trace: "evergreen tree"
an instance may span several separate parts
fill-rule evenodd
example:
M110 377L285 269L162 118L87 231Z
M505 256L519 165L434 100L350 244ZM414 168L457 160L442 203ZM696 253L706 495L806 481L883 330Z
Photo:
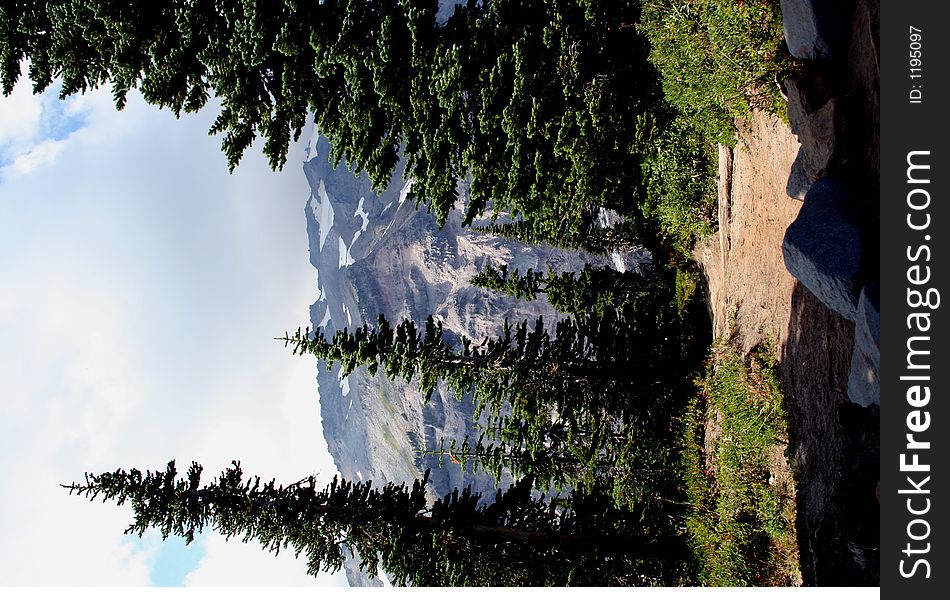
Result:
M603 318L583 317L562 319L550 333L540 317L531 328L526 320L515 327L505 325L501 336L476 344L464 336L457 350L443 338L442 326L429 316L422 333L412 320L404 320L394 329L382 314L378 317L376 328L366 325L351 332L347 329L337 331L329 341L319 328L312 333L307 329L279 339L292 346L295 354L311 354L324 361L328 369L339 362L343 374L349 374L359 366L366 366L372 376L381 368L388 378L410 382L417 376L420 391L428 398L442 380L457 397L472 393L476 408L476 418L484 414L496 422L504 417L507 409L520 422L532 424L532 431L541 431L555 413L558 420L576 429L583 422L597 423L601 427L610 421L608 413L650 402L658 386L647 380L638 380L635 372L642 366L648 374L652 359L650 349L656 342L645 337L654 333L647 328L630 328L611 310ZM642 334L640 347L627 348L630 334ZM638 385L623 395L616 393L630 380L637 380Z
M529 447L527 440L517 441L518 435L501 435L496 431L484 431L474 443L466 436L462 441L452 440L447 447L444 439L440 440L438 448L419 450L420 455L438 457L441 466L446 458L464 469L470 467L475 471L488 472L499 483L506 472L516 478L531 477L539 489L560 489L581 485L590 486L611 476L618 461L616 450L626 442L624 434L613 434L609 440L597 439L597 435L589 435L595 442L587 453L580 445L580 433L571 441L567 431L563 426L553 424L546 433L544 444Z
M129 91L138 87L147 103L170 108L177 114L204 108L212 93L221 99L221 110L210 133L225 133L222 146L232 168L260 132L265 138L264 150L274 168L283 166L291 137L296 140L305 124L307 107L320 96L331 96L337 91L315 76L312 52L305 52L309 31L305 24L318 17L305 9L310 3L255 0L168 0L161 2L118 2L114 0L29 0L0 6L0 56L4 94L9 94L21 73L21 60L30 60L29 77L34 83L34 93L43 91L59 76L62 80L61 98L111 83L117 108L123 108Z
M323 490L318 489L313 476L287 486L245 477L237 461L210 484L201 487L202 466L192 462L185 478L179 478L174 460L162 471L117 470L100 474L86 474L84 482L62 486L75 494L132 505L135 519L125 532L143 535L148 528L159 528L164 539L171 535L183 536L187 544L207 528L248 543L252 539L274 554L286 549L306 556L309 574L341 569L349 548L360 553L363 571L376 575L381 567L400 585L560 585L648 584L676 582L684 548L674 541L656 537L635 514L617 510L597 494L578 491L560 504L531 494L531 480L523 480L497 494L493 503L481 503L479 494L457 490L429 506L425 496L426 476L411 486L388 484L380 490L367 483L353 483L337 478Z
M648 313L656 304L656 281L645 275L634 272L620 272L607 266L597 267L586 265L581 272L550 272L544 273L530 269L522 275L517 269L510 271L507 265L494 266L487 263L471 280L472 284L508 294L517 298L529 301L537 298L539 294L544 294L551 305L558 311L578 315L593 315L601 317L608 311L629 304L638 304L637 311Z
M624 221L612 226L591 226L581 230L573 230L561 223L524 218L505 222L494 222L473 227L475 231L489 235L501 237L528 245L547 244L554 247L588 252L592 254L607 255L613 252L629 252L653 247L652 243L658 241L658 236L647 222L634 225L637 221ZM593 216L587 215L584 220L593 220Z
M650 112L660 94L657 79L648 62L646 40L630 26L639 13L638 3L553 0L471 0L458 6L446 23L437 22L437 0L280 0L160 0L145 3L110 0L26 0L0 5L0 77L5 95L11 93L26 59L35 93L42 91L60 76L62 98L110 83L119 109L132 88L138 88L146 102L180 112L201 110L213 95L222 103L211 132L224 134L222 145L232 170L258 135L264 137L264 152L274 169L284 165L290 140L298 139L309 112L332 143L335 161L344 160L353 171L365 170L378 189L389 185L401 151L406 160L405 177L413 179L413 197L444 221L458 200L457 183L468 179L466 223L489 210L508 211L575 235L587 231L598 206L623 210L637 225L643 218L630 199L642 197L643 142L636 133L637 116Z
M534 476L543 487L591 483L609 471L609 465L623 465L659 430L669 429L670 376L676 373L659 322L646 318L630 324L610 309L601 317L587 316L560 320L550 333L540 318L531 329L526 322L505 328L502 335L476 344L464 337L457 349L444 340L441 327L430 317L421 333L413 321L405 320L393 328L382 315L375 327L363 326L354 331L340 330L328 340L319 328L312 334L307 330L280 338L298 354L314 354L329 368L339 363L345 375L364 365L372 375L381 370L389 379L414 380L427 398L442 381L456 398L472 397L476 422L497 447L506 449L482 466L493 469L505 462L520 473ZM641 470L643 461L637 459L634 466Z
M417 450L421 456L437 456L441 467L447 459L465 469L490 473L500 483L506 474L516 479L531 477L540 490L597 489L610 494L618 507L648 512L655 518L674 520L678 510L671 510L671 506L681 501L682 492L678 487L677 470L666 440L657 438L640 431L597 436L595 432L587 432L594 445L590 453L585 453L575 437L571 445L566 443L566 431L555 433L557 426L552 426L548 444L540 447L530 447L495 434L482 433L474 443L466 436L461 442L453 440L447 445L443 438L436 449ZM501 437L506 441L497 441Z

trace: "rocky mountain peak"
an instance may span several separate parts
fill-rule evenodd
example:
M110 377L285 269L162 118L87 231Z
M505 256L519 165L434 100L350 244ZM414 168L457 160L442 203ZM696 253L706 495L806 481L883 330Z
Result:
M313 137L304 169L312 191L306 209L311 262L317 268L319 293L310 310L312 325L328 332L374 322L380 313L393 322L409 317L420 323L433 314L448 333L480 340L499 333L505 320L517 322L542 316L551 324L559 317L543 300L525 302L471 285L469 281L485 263L506 263L517 269L581 270L586 261L606 263L613 260L543 246L533 247L461 228L460 215L455 213L441 229L431 214L418 209L409 198L411 184L396 176L382 193L375 193L367 176L350 174L345 165L335 167L329 162L330 148L325 138ZM440 439L461 441L466 435L476 438L472 403L455 399L442 388L426 403L414 386L387 381L382 375L371 376L362 369L342 379L337 368L329 372L321 368L317 379L325 437L342 477L358 480L408 482L420 477L426 468L431 468L431 493L441 496L467 484L490 494L497 486L490 475L463 473L458 465L421 455L421 450L438 448ZM351 585L367 585L368 581L353 569L348 569Z

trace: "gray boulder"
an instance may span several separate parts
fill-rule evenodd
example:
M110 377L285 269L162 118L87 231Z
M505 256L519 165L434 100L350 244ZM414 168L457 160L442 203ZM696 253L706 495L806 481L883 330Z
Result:
M851 363L851 370L848 383L848 395L852 402L864 406L880 403L880 296L879 283L875 282L863 288L859 299L855 323L854 346Z
M809 60L830 60L840 52L847 33L847 15L849 2L830 2L819 0L781 0L781 6L784 34L790 53L797 58Z
M800 281L825 305L852 321L856 318L858 297L861 288L858 284L861 266L862 233L852 211L854 204L850 191L839 181L831 178L824 178L815 182L807 193L800 213L787 229L783 242L783 255L785 264L790 273Z
M835 124L835 101L831 99L810 116L806 126L802 128L798 136L804 150L804 168L809 177L817 179L828 174L830 164L835 154L836 147Z
M823 76L815 71L807 74L785 80L784 85L788 100L788 115L791 129L797 136L802 147L800 155L801 162L800 166L811 181L815 180L828 174L829 166L836 152L836 104L828 84Z
M786 187L786 193L790 198L798 200L804 200L807 192L810 188L813 182L812 178L808 174L805 168L805 159L804 150L800 149L798 154L792 165Z

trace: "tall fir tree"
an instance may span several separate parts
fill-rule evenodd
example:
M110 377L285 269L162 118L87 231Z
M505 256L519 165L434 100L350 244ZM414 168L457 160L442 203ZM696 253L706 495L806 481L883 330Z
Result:
M213 96L220 100L220 111L210 132L223 134L222 146L232 169L258 136L264 137L264 152L274 169L284 165L290 141L298 139L309 112L332 143L334 156L356 171L365 170L379 189L389 184L401 151L416 201L432 210L442 223L458 201L458 182L469 180L465 222L489 211L507 211L578 234L587 230L598 206L621 209L637 227L643 214L634 207L643 187L640 170L645 150L635 134L637 115L652 111L660 90L648 61L645 39L630 26L639 13L638 2L595 3L563 0L497 0L460 3L445 23L437 21L437 0L323 0L160 0L146 3L109 0L27 0L0 5L0 80L5 94L10 94L27 60L36 93L62 78L62 98L110 83L119 109L132 89L139 89L145 101L180 113L201 110Z
M541 318L530 328L527 322L504 329L503 334L477 344L463 337L458 347L448 344L439 325L430 316L422 330L408 319L394 327L381 315L376 325L338 331L329 339L320 331L299 330L280 338L298 354L313 354L329 368L338 363L345 375L364 365L372 375L381 371L390 379L416 383L427 398L442 381L455 398L472 397L476 421L491 441L520 456L520 473L533 475L545 485L560 486L592 481L607 473L610 465L622 465L654 436L653 429L669 427L668 414L671 378L679 375L660 321L646 317L630 324L610 309L601 317L586 316L561 320L549 331ZM551 472L567 460L573 466L555 477Z
M457 349L445 340L441 325L430 316L421 332L412 320L404 320L394 328L382 314L374 327L366 325L351 332L347 329L339 330L328 340L320 328L311 333L309 329L279 338L292 347L295 354L311 354L325 362L327 369L339 363L345 375L365 365L371 375L382 369L388 378L409 382L416 378L421 392L428 398L442 380L458 398L471 393L476 407L476 417L486 415L493 424L500 423L509 408L512 416L520 422L532 424L532 431L541 432L555 413L558 420L575 429L585 423L606 427L609 414L633 413L661 392L649 367L652 363L655 332L648 328L631 329L611 310L603 317L582 317L562 319L549 331L541 317L530 328L526 320L515 326L505 326L501 336L489 338L478 344L463 336ZM641 334L640 346L627 349L630 333ZM637 385L619 394L629 381L637 381ZM636 375L641 366L647 376L642 379Z
M518 269L510 270L507 265L496 266L487 263L471 280L472 284L508 294L520 299L530 301L544 293L548 302L558 311L576 315L592 315L603 318L605 312L623 306L635 305L631 313L649 315L658 309L658 281L647 274L632 271L622 272L607 266L596 267L586 264L580 272L542 272L529 269L522 275Z
M63 485L73 494L131 504L135 519L125 532L142 536L150 527L159 529L164 539L171 535L182 536L188 544L206 528L245 542L255 541L272 554L287 550L306 557L309 574L340 570L350 548L362 558L361 569L372 575L383 569L399 585L617 585L675 583L682 574L683 545L658 536L634 513L618 510L598 495L579 491L559 504L531 494L531 480L521 480L486 504L470 490L457 490L431 504L426 499L426 477L410 486L389 484L380 489L367 482L354 483L337 478L321 491L312 476L287 486L261 482L259 477L245 478L239 463L235 462L211 483L201 486L202 466L192 462L184 479L179 477L174 460L163 471L117 470L100 474L86 474L84 482Z

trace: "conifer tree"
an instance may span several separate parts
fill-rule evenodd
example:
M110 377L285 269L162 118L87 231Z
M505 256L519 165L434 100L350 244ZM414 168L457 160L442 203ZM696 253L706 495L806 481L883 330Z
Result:
M634 446L643 444L654 426L665 418L663 411L669 392L669 359L662 330L648 319L632 324L621 319L615 311L607 310L603 317L587 316L560 320L550 333L540 318L531 329L526 322L505 328L502 335L476 344L463 336L458 349L446 343L440 326L430 317L421 333L413 322L405 319L394 328L381 315L375 327L363 326L354 331L340 330L328 340L321 330L303 330L280 338L298 354L313 354L329 368L338 363L345 375L364 365L372 375L381 371L389 378L415 382L427 398L442 381L456 398L472 397L476 422L497 447L506 447L510 466L519 461L522 474L533 476L546 487L596 480L608 465L624 462ZM557 475L552 473L567 462L572 466Z
M505 222L496 222L472 227L478 232L520 242L527 245L547 244L554 247L575 250L581 250L594 254L607 255L613 252L629 252L645 248L654 248L651 244L657 237L648 223L623 222L610 226L591 226L581 230L572 230L564 227L564 223L556 223L534 219L524 218ZM592 220L594 216L586 216L585 220Z
M656 280L638 272L620 272L608 266L594 267L588 264L579 273L569 272L539 272L529 268L523 275L517 269L509 271L508 265L493 266L487 263L471 280L472 284L508 294L517 298L528 301L536 299L539 294L544 294L551 305L558 311L578 315L593 315L602 317L606 311L628 304L638 304L637 310L648 313L656 309L657 297Z
M676 502L681 495L676 484L677 470L673 468L665 440L657 440L644 431L618 432L605 436L589 435L593 445L582 447L576 438L568 445L566 438L553 433L557 426L553 425L548 444L536 447L512 441L510 437L483 433L474 442L467 436L460 441L453 440L447 444L442 438L437 448L417 450L420 455L438 457L440 466L447 460L459 465L461 469L490 473L499 484L507 474L516 479L531 477L540 490L597 489L610 494L618 507L652 512L654 516L671 516L669 500Z
M246 478L237 461L209 484L201 486L202 466L192 462L185 478L179 478L174 460L162 471L119 470L98 474L87 473L83 482L63 486L73 494L131 504L135 519L125 532L143 535L150 527L159 529L164 539L171 535L183 536L187 544L206 528L246 542L255 541L272 554L288 550L306 557L308 572L314 576L322 570L340 570L350 547L362 557L361 569L372 575L384 569L398 585L556 585L652 584L668 582L677 576L683 548L674 541L658 537L634 514L616 509L596 494L579 491L559 504L531 494L531 480L521 480L487 504L468 489L454 492L430 505L425 496L426 477L410 486L389 484L380 489L367 482L354 483L338 478L321 491L312 476L287 486L261 482L260 477Z
M623 442L621 434L616 434L612 440L592 439L595 444L583 449L576 435L574 440L569 440L567 429L554 423L546 433L546 442L540 445L528 446L527 440L517 441L518 436L501 435L496 431L484 431L473 443L468 436L459 441L453 439L447 446L444 439L440 440L438 448L419 450L421 456L434 456L439 458L440 466L447 459L465 469L470 466L475 471L488 472L500 483L505 472L516 478L531 477L539 489L562 489L568 486L592 485L609 477L618 460L617 449Z
M379 316L376 327L366 325L351 332L347 329L339 330L328 341L320 327L311 334L309 328L278 339L293 347L294 354L311 354L324 361L328 369L339 362L345 375L359 366L366 366L372 376L381 368L388 378L410 382L417 376L420 391L428 398L442 380L458 398L471 393L476 407L476 418L484 414L497 424L509 408L514 419L531 424L531 431L541 432L553 415L574 429L584 422L606 423L609 411L649 401L657 386L642 380L629 394L617 394L619 388L636 376L637 361L651 359L648 347L626 349L628 331L653 335L646 329L631 329L609 310L603 318L588 317L566 318L555 324L553 333L546 328L542 317L530 328L527 320L513 327L506 325L501 336L487 339L478 345L463 336L458 350L449 345L443 336L442 327L430 315L421 333L413 321L405 319L394 329L383 315Z
M446 23L437 22L438 0L282 0L157 0L153 2L119 2L115 0L26 0L0 4L0 80L5 94L10 94L26 61L36 93L62 78L62 98L110 83L119 109L132 89L140 90L145 101L180 113L201 110L214 95L221 107L210 133L223 133L222 146L232 170L258 135L264 138L264 152L275 169L285 164L290 139L297 140L310 112L333 146L333 157L356 171L365 170L379 190L389 184L401 151L415 200L435 213L442 224L458 200L458 182L468 180L466 223L489 210L506 211L577 234L587 230L598 207L620 208L637 222L643 219L631 199L642 197L641 165L645 149L635 133L637 116L652 111L659 94L658 80L648 62L646 40L631 26L639 12L638 3L534 0L471 0L458 6Z

